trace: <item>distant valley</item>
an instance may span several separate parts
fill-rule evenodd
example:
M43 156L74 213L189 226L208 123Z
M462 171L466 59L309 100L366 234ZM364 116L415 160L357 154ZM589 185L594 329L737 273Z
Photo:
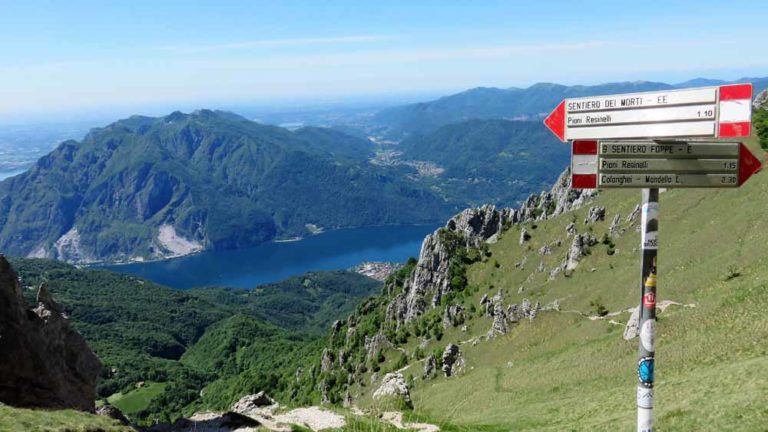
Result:
M0 182L0 249L17 256L53 258L74 263L147 261L183 256L202 251L242 248L276 240L304 238L320 230L356 227L437 223L465 207L487 203L503 206L516 206L530 193L546 189L568 162L568 148L547 133L539 119L558 101L566 97L720 84L725 81L699 79L673 85L653 82L612 83L594 86L567 86L543 83L523 89L476 88L429 102L386 108L376 111L352 109L334 114L323 110L317 116L304 112L291 130L259 123L229 112L202 110L187 114L176 112L160 118L136 116L90 131L82 141L65 141L22 174ZM754 78L756 93L768 85L768 78ZM305 122L317 122L317 126L300 126ZM291 118L276 116L284 124Z

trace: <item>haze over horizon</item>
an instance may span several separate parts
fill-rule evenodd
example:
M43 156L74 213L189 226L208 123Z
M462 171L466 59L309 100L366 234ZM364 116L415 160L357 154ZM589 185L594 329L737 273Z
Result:
M768 59L750 56L768 36L760 21L768 12L767 3L754 1L740 3L740 7L713 1L688 1L631 5L595 0L574 4L564 1L537 4L510 2L388 2L383 5L345 1L316 3L296 0L277 3L255 2L197 2L194 9L176 1L138 5L77 1L65 4L34 2L0 5L0 94L0 117L5 124L36 118L86 117L98 114L114 117L132 113L157 114L174 109L223 108L246 104L269 105L345 102L413 101L418 97L431 97L479 86L526 87L537 82L555 82L568 85L643 80L675 83L699 77L732 80L747 76L768 76Z

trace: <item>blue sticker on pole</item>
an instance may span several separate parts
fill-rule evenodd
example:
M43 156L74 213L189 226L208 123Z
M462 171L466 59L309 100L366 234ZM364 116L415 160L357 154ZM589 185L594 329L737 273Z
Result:
M644 385L649 387L653 387L654 377L654 357L642 357L638 364L638 377L640 382Z

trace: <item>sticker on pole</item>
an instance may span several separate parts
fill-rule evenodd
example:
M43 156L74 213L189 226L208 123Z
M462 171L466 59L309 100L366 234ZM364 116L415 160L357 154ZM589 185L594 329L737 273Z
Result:
M650 409L653 408L653 402L654 390L651 388L637 387L637 406L640 408Z
M642 325L639 334L640 340L642 345L644 349L650 352L654 352L655 350L656 319L647 319Z
M658 246L658 230L659 208L658 203L654 202L643 204L641 220L643 229L642 230L642 238L641 240L642 248L648 250L656 250Z
M641 384L649 388L653 388L654 378L654 357L647 356L641 358L638 364L638 378Z

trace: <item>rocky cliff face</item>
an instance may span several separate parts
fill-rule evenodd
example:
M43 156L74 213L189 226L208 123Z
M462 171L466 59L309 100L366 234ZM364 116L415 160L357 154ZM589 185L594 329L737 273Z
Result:
M6 259L0 254L0 402L17 407L33 407L59 409L69 408L94 412L95 387L101 364L80 335L70 327L67 319L60 308L54 301L45 285L40 286L37 297L37 305L30 307L23 298L18 278Z
M451 290L450 266L458 248L480 248L485 242L493 243L501 232L510 225L551 218L581 206L587 200L595 194L596 190L579 190L570 188L570 170L566 169L560 176L553 186L551 190L529 196L519 209L497 209L491 205L467 209L450 219L445 227L426 237L422 245L417 266L412 276L405 284L404 291L389 304L386 315L387 319L399 327L421 315L430 307L436 307L444 295Z

